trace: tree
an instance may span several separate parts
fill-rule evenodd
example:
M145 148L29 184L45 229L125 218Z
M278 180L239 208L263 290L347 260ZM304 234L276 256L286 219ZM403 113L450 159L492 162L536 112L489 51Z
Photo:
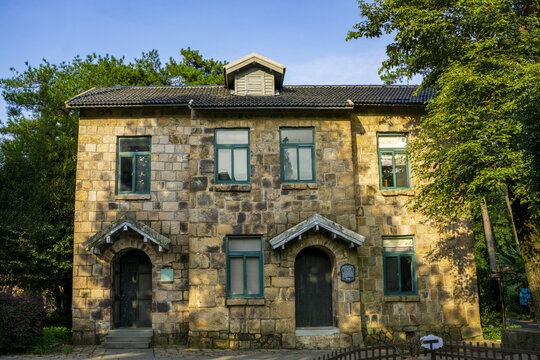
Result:
M540 308L540 246L538 239L538 191L535 187L535 180L540 174L539 140L540 128L537 121L539 117L540 51L540 26L538 0L375 0L371 2L359 0L359 7L365 20L355 25L347 39L382 36L383 32L394 35L394 42L386 47L388 59L383 62L381 70L382 77L389 82L418 75L424 76L422 86L436 86L438 95L427 105L427 114L422 121L422 131L418 139L411 144L410 153L415 165L414 171L419 181L418 194L411 207L446 224L479 208L483 197L499 191L500 187L508 189L515 222L529 282L536 310Z
M183 58L179 63L171 58L168 63L162 65L157 51L153 50L130 62L126 62L125 57L90 55L83 59L78 56L71 61L53 65L45 60L36 68L26 63L25 71L19 72L12 68L13 77L0 80L0 86L8 106L8 119L0 129L0 253L0 285L16 285L36 294L44 295L60 310L69 311L71 295L72 248L78 120L78 111L66 109L64 102L75 95L96 86L140 86L182 84L223 84L223 62L204 58L196 51L189 48L180 51Z

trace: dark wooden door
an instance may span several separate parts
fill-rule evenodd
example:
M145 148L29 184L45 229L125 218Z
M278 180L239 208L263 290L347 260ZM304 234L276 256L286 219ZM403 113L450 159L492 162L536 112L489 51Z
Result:
M115 307L115 326L122 327L147 327L151 326L151 315L152 287L151 277L152 265L146 254L137 250L133 250L123 255L115 267Z
M315 248L308 248L301 251L297 256L295 263L295 283L296 327L310 327L333 326L332 298L332 272L330 259L323 251Z

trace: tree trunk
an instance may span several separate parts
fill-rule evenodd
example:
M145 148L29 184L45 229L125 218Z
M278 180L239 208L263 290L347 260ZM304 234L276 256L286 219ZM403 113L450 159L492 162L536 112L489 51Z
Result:
M538 236L538 230L536 222L534 220L532 210L528 202L518 198L514 198L512 202L512 207L517 230L520 241L521 252L524 262L527 277L531 293L535 314L536 321L540 327L540 244Z
M518 249L521 254L521 252L519 249L519 240L517 232L513 215L513 211L511 205L508 192L505 186L500 186L500 188L504 196L508 211L511 222L512 227L516 243L518 244Z
M489 215L485 198L486 197L482 198L481 207L484 231L486 240L486 244L488 252L490 268L492 273L497 273L496 255L495 248L494 239L491 227Z

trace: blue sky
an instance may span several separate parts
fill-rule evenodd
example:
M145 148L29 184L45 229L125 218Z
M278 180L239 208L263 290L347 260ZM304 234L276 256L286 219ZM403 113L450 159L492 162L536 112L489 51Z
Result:
M104 0L47 0L0 0L0 78L11 77L10 66L23 71L25 61L37 66L43 58L54 63L93 53L121 56L131 59L151 49L158 49L163 62L171 56L180 60L179 50L188 46L201 52L204 57L232 61L252 52L257 52L285 65L287 69L285 84L379 84L378 68L385 55L385 47L391 38L345 41L347 32L360 18L356 0L274 0L270 1L158 0L132 0L128 1ZM5 103L0 101L0 121L6 120Z

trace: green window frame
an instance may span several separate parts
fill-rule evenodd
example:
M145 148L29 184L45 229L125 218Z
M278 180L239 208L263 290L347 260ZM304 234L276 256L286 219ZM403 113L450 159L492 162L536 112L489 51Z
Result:
M383 256L384 290L384 295L413 295L417 294L416 266L415 255L415 247L414 236L386 236L382 238Z
M227 279L227 294L229 298L259 298L264 297L263 254L263 249L262 236L258 235L241 235L237 236L226 236L226 257Z
M404 133L387 133L383 134L377 134L379 176L381 189L411 189L409 160L407 154L408 134ZM390 140L395 140L393 145ZM399 140L401 137L401 145Z
M250 129L232 128L230 129L215 129L215 184L250 184ZM245 168L241 166L243 161L245 161ZM226 139L229 135L230 140Z
M119 137L117 144L117 194L148 194L150 191L151 167L151 137Z
M314 130L313 128L280 128L280 151L281 179L282 183L311 183L316 181ZM297 137L291 140L288 138L293 136Z

